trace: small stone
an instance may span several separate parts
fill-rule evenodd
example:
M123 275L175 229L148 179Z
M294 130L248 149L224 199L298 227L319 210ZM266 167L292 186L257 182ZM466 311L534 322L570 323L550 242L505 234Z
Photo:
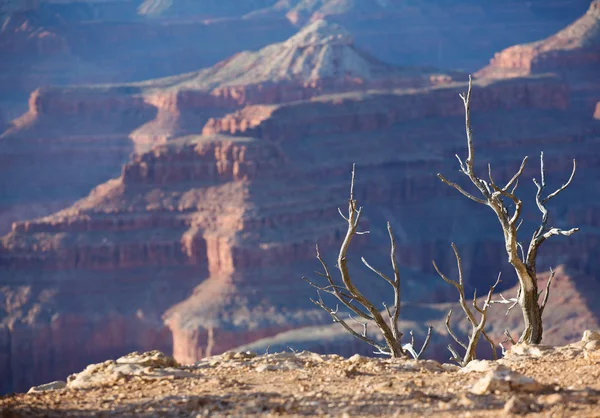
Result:
M352 364L360 364L365 362L368 360L364 357L363 357L358 354L354 354L354 355L350 357L347 361Z
M541 404L550 406L553 405L563 402L563 395L562 395L558 393L557 393L552 394L539 396L537 401Z
M512 396L506 403L504 407L504 412L508 414L516 414L520 415L522 414L526 414L530 412L529 402L528 402L521 398L517 396Z
M352 364L347 368L345 370L345 374L346 376L350 376L355 374L358 372L358 368L357 364Z
M55 381L37 386L31 387L27 393L31 393L47 391L52 390L62 389L66 387L67 383L63 381Z
M393 382L391 381L387 381L385 382L379 383L373 386L374 389L377 390L382 390L391 388L393 386Z
M534 393L544 391L546 387L529 377L520 374L498 364L495 370L490 370L487 375L474 384L470 391L474 394L480 395L497 392L512 392L510 391Z
M442 367L445 371L452 372L460 371L461 369L461 367L457 365L448 363L444 363L443 362Z
M523 343L521 344L513 345L509 351L507 352L506 357L511 357L516 355L520 356L537 357L541 357L555 350L555 348L551 346L539 345L532 345Z
M255 367L255 370L258 372L270 371L275 370L275 367L273 365L265 364L260 364Z
M145 352L141 354L138 352L134 352L119 358L115 361L108 361L104 363L108 365L123 364L133 364L141 366L158 368L163 367L178 367L178 364L173 357L165 355L165 354L157 350L152 350L154 351Z
M494 362L487 360L472 360L464 367L459 369L459 373L483 372L487 372L496 368L498 366Z
M412 360L407 360L405 363L405 367L411 368L411 366L416 370L426 370L434 372L440 372L445 370L440 363L434 360Z

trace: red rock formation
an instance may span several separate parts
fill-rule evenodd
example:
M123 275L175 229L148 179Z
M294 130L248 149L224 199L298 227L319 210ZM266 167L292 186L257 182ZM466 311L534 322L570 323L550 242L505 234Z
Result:
M402 122L429 117L457 116L464 112L460 102L453 100L463 87L430 90L424 95L412 91L393 94L379 92L365 95L359 98L354 94L328 101L294 103L289 105L271 106L250 106L219 119L210 119L202 131L204 135L223 133L235 135L249 135L271 140L293 140L307 135L332 134L383 129ZM540 78L505 84L499 83L484 85L474 93L473 104L481 111L489 111L499 109L525 108L566 109L568 105L568 87L554 78ZM296 118L291 115L306 114L311 121L308 125L305 118Z
M462 105L456 95L458 87L446 86L409 92L333 95L302 103L247 107L238 113L252 120L242 136L190 136L174 140L132 157L122 170L121 177L98 186L88 197L49 217L17 223L0 244L0 278L5 294L15 294L16 277L29 277L32 284L31 309L8 306L1 345L12 347L15 329L10 323L22 322L29 311L48 313L32 316L24 329L50 329L54 313L81 320L77 339L92 340L101 332L84 333L98 318L116 313L115 338L122 338L128 349L150 349L158 337L182 361L189 361L286 330L328 320L308 302L313 290L299 279L315 269L314 246L316 242L329 262L345 230L336 209L347 200L348 170L352 162L359 161L356 194L366 207L363 226L372 234L358 238L352 247L373 264L386 267L388 250L383 225L390 219L397 235L399 262L405 267L406 299L418 301L438 300L449 295L446 285L430 273L431 258L450 271L453 261L447 243L459 239L469 285L480 284L482 270L492 275L503 268L502 244L493 233L497 227L492 214L479 211L435 178L436 171L454 172L452 155L464 149ZM476 83L474 106L475 130L482 162L490 157L498 178L508 178L521 162L510 149L536 154L540 146L546 151L547 177L561 182L569 172L570 156L577 157L580 170L595 170L599 154L591 150L600 125L569 110L565 85L551 77ZM554 265L566 255L582 270L597 271L593 249L599 244L596 235L584 231L572 240L556 240L543 248L541 264ZM66 356L50 368L51 357L40 351L10 349L3 375L35 358L47 381L72 371ZM554 210L569 225L595 224L600 205L592 196L577 204L563 199ZM361 286L374 297L385 298L385 290L367 276L356 258L350 266ZM105 357L119 348L111 345L89 354ZM535 211L527 215L525 228L531 228L539 219ZM56 297L37 301L44 289L56 289ZM537 175L538 168L532 163L523 176ZM138 309L151 321L139 326ZM475 213L465 228L464 213ZM65 355L73 355L72 348L59 346ZM98 109L104 109L102 100L90 102ZM13 375L11 385L26 385ZM143 329L139 334L127 335L135 327ZM522 193L533 192L524 183ZM136 295L142 285L144 295Z
M345 227L336 210L347 201L349 167L358 162L357 198L366 206L362 225L372 232L353 241L352 273L368 295L384 300L388 292L366 275L357 255L363 255L375 266L389 264L385 221L389 219L397 235L398 258L403 268L406 299L421 302L448 296L449 289L431 271L431 258L450 271L454 262L447 246L452 239L460 243L468 285L480 285L484 271L493 277L505 262L493 214L479 211L436 179L435 172L455 173L454 154L464 152L463 109L457 94L465 84L383 92L356 91L310 97L322 88L356 89L355 76L328 87L308 72L305 89L289 90L294 81L282 80L278 87L253 86L239 91L228 85L194 90L195 74L137 84L40 90L32 96L30 111L3 137L2 164L17 173L38 172L65 189L77 172L84 178L108 162L109 169L97 175L106 181L134 141L148 145L165 142L132 156L121 170L121 176L97 186L87 197L48 217L15 223L10 233L0 239L0 281L6 315L0 321L0 344L8 354L0 358L0 375L10 377L6 388L22 388L37 383L28 364L36 364L46 382L73 372L79 341L92 342L83 364L124 351L157 348L175 353L180 360L189 361L295 327L321 323L330 319L308 302L314 291L298 279L319 267L314 258L315 242L331 265ZM568 84L555 78L538 76L507 80L478 80L473 99L473 116L478 148L478 171L485 172L485 161L491 160L498 179L512 176L520 161L514 150L534 156L542 147L546 153L547 177L564 182L572 156L588 174L578 198L562 200L552 210L558 224L599 224L600 204L593 192L596 180L598 122L570 108ZM593 275L600 270L594 253L599 241L591 228L570 240L554 240L543 248L541 264L552 265L565 261ZM324 53L350 47L327 31L316 45L293 46L302 54L318 46ZM524 230L536 226L540 215L533 210L527 214ZM105 316L113 338L99 343ZM261 90L265 103L231 111L250 100L259 100ZM173 137L204 127L204 136ZM14 163L35 156L34 169ZM210 70L222 74L230 60ZM523 176L539 175L533 163ZM533 191L525 184L518 187L526 195ZM327 74L334 60L319 68ZM68 196L83 195L82 186ZM438 83L427 74L425 84ZM52 179L61 166L70 166ZM21 366L25 377L15 376Z
M600 94L600 85L597 75L600 64L600 4L599 0L593 0L586 14L562 30L547 38L536 42L520 45L515 45L495 54L489 65L478 72L477 77L511 77L552 72L560 74L569 80L574 100L580 102L587 108L591 108Z

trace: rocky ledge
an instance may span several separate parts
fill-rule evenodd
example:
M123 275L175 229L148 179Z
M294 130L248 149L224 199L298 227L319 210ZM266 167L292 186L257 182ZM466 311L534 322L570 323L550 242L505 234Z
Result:
M252 352L230 352L204 359L192 365L179 365L174 359L156 351L141 354L136 352L120 358L89 366L82 372L69 376L66 382L57 382L32 388L27 394L13 394L0 398L0 409L12 417L96 416L177 417L280 415L285 416L419 416L434 414L438 416L455 416L460 413L485 417L502 414L595 417L600 399L600 333L586 330L581 341L562 347L516 345L496 362L475 360L464 368L431 360L377 359L355 355L347 359L337 355L321 355L309 352L284 352L260 355Z

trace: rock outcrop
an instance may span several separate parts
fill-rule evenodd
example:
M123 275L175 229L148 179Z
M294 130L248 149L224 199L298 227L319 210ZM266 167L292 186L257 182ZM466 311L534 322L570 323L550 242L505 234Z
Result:
M453 78L436 72L401 68L384 63L355 47L351 35L338 25L317 21L282 43L274 44L254 52L242 52L208 69L182 75L128 84L38 88L29 97L29 112L13 121L7 131L0 134L1 175L6 178L23 178L28 174L36 189L23 188L17 183L7 183L0 204L0 233L8 232L13 222L47 214L64 207L84 196L96 185L116 176L132 151L144 151L155 145L184 135L200 133L207 122L249 104L278 103L309 99L314 96L342 91L381 88L414 88L449 83Z
M585 14L564 29L545 39L530 43L512 46L496 54L488 66L478 72L477 76L488 77L511 77L552 72L557 73L568 79L571 86L573 99L582 103L587 109L592 108L600 95L600 86L597 75L600 64L600 1L593 0Z
M546 39L528 44L514 46L496 54L486 69L482 70L482 74L492 73L503 70L510 74L522 75L532 73L541 73L551 71L574 71L597 68L600 58L600 2L594 0L585 15L564 29Z
M70 376L68 382L57 381L33 389L28 393L18 393L0 398L0 408L11 416L44 417L51 415L70 417L97 415L130 417L152 415L163 418L193 415L232 415L247 416L276 415L284 417L326 415L358 415L366 417L428 415L451 418L461 413L494 416L535 413L550 416L568 414L575 410L580 417L596 417L600 394L597 371L599 347L581 349L581 343L586 343L585 336L580 342L558 347L545 346L540 355L512 355L517 347L507 353L505 358L468 371L451 364L428 360L368 358L356 354L348 358L333 354L323 355L307 351L258 354L253 352L228 352L188 365L179 365L171 357L156 351L141 353L135 352L117 359L89 365L84 370Z
M429 117L457 116L465 112L460 103L454 99L463 86L449 88L394 93L380 92L342 95L333 100L320 100L275 106L248 106L239 111L227 115L219 119L211 118L202 130L203 134L225 133L235 135L248 135L275 141L294 141L306 136L371 131L388 128L396 124ZM550 77L525 79L512 83L497 82L489 85L485 82L480 85L485 88L476 91L472 104L482 111L492 111L500 109L532 108L545 109L566 109L568 105L568 87L558 80ZM308 115L311 123L306 123L306 119L292 117L298 114Z

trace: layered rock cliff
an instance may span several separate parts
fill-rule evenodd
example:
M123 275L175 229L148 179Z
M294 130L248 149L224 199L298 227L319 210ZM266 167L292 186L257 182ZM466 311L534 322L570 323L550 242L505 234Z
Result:
M2 376L12 376L4 387L19 388L59 377L86 363L136 349L160 348L174 354L185 363L300 326L322 323L329 319L308 301L314 290L299 279L320 267L313 257L315 242L331 266L345 226L336 210L347 201L349 169L357 161L356 197L366 208L362 226L372 232L355 240L350 267L359 285L375 300L387 300L390 292L360 265L359 255L363 255L373 264L385 268L389 263L384 221L389 220L396 232L406 300L416 302L441 301L454 295L431 271L432 258L448 272L455 268L448 243L454 239L461 250L470 289L505 269L502 245L493 215L474 206L436 179L435 172L454 173L453 153L464 153L464 118L457 93L465 84L409 91L403 90L380 93L334 94L299 103L246 107L239 114L254 114L255 122L231 135L191 136L175 139L134 156L123 168L120 177L96 187L92 193L71 207L44 218L16 223L0 244L0 277L5 301L1 344L7 348ZM491 159L497 178L509 178L521 162L510 149L532 156L545 149L548 178L560 182L569 174L571 157L577 158L580 170L587 173L584 187L595 187L600 125L591 118L570 109L566 85L551 77L476 82L473 100L474 122L478 144L479 171ZM540 266L566 262L593 275L599 270L594 253L598 239L591 227L569 240L555 239L542 249ZM595 195L573 188L552 208L558 225L595 225L600 206ZM112 337L82 356L76 356L75 341L94 342L106 333L109 326ZM522 229L534 228L540 217L531 206ZM538 168L532 163L523 177L537 176ZM525 195L533 190L525 184L519 187ZM93 101L102 115L103 101ZM20 368L33 363L37 368Z
M118 175L119 169L133 150L141 151L180 136L201 133L206 122L249 104L286 102L309 99L315 96L333 92L379 88L408 88L441 85L452 81L452 76L424 70L401 68L384 63L355 47L352 36L338 25L317 21L282 43L274 44L254 52L242 52L212 67L192 73L135 83L64 87L48 87L36 89L29 98L29 111L12 122L8 130L1 135L0 160L5 162L0 169L3 177L24 178L29 175L37 190L24 189L17 183L6 182L0 204L0 233L8 232L12 222L46 214L63 207L84 196L94 186Z
M382 269L389 264L385 221L390 221L396 233L406 300L414 302L443 301L455 296L430 268L432 258L447 272L455 268L448 242L455 241L462 252L469 292L502 270L510 278L494 214L477 207L435 178L436 172L456 173L455 154L465 154L463 107L457 94L466 84L388 66L360 52L340 28L318 22L288 42L231 58L208 70L140 83L66 88L43 88L31 95L29 112L14 122L2 139L3 172L40 186L33 191L8 182L1 184L12 208L45 196L48 211L58 195L68 207L51 215L14 223L9 233L0 239L1 324L0 329L0 372L6 392L59 378L87 364L134 350L162 349L185 363L300 326L319 324L330 319L309 302L314 290L299 279L320 267L313 257L316 242L331 268L345 227L336 209L346 203L351 163L357 162L356 196L365 207L363 227L372 231L353 242L351 269L359 285L376 301L389 299L389 291L360 265L360 254ZM540 150L546 151L546 177L559 184L570 174L571 158L577 158L579 170L575 182L550 209L555 225L583 227L577 237L551 240L540 253L540 267L565 263L595 278L600 272L597 231L600 202L596 196L600 123L574 105L571 78L531 75L522 78L476 80L473 102L473 122L477 144L477 170L482 174L491 160L496 179L507 179L517 170L521 155L537 156ZM528 206L522 231L537 227L540 215L534 206ZM540 176L537 164L530 164L522 178ZM523 196L533 196L533 186L527 182L518 187ZM262 84L245 78L243 63ZM88 196L71 204L98 183ZM506 279L503 290L514 284Z
M569 80L574 100L582 103L589 112L600 96L600 88L597 75L600 64L600 4L599 0L593 0L585 14L564 29L545 39L530 43L512 46L496 54L488 66L479 71L477 75L484 77L509 77L552 72L559 74Z

